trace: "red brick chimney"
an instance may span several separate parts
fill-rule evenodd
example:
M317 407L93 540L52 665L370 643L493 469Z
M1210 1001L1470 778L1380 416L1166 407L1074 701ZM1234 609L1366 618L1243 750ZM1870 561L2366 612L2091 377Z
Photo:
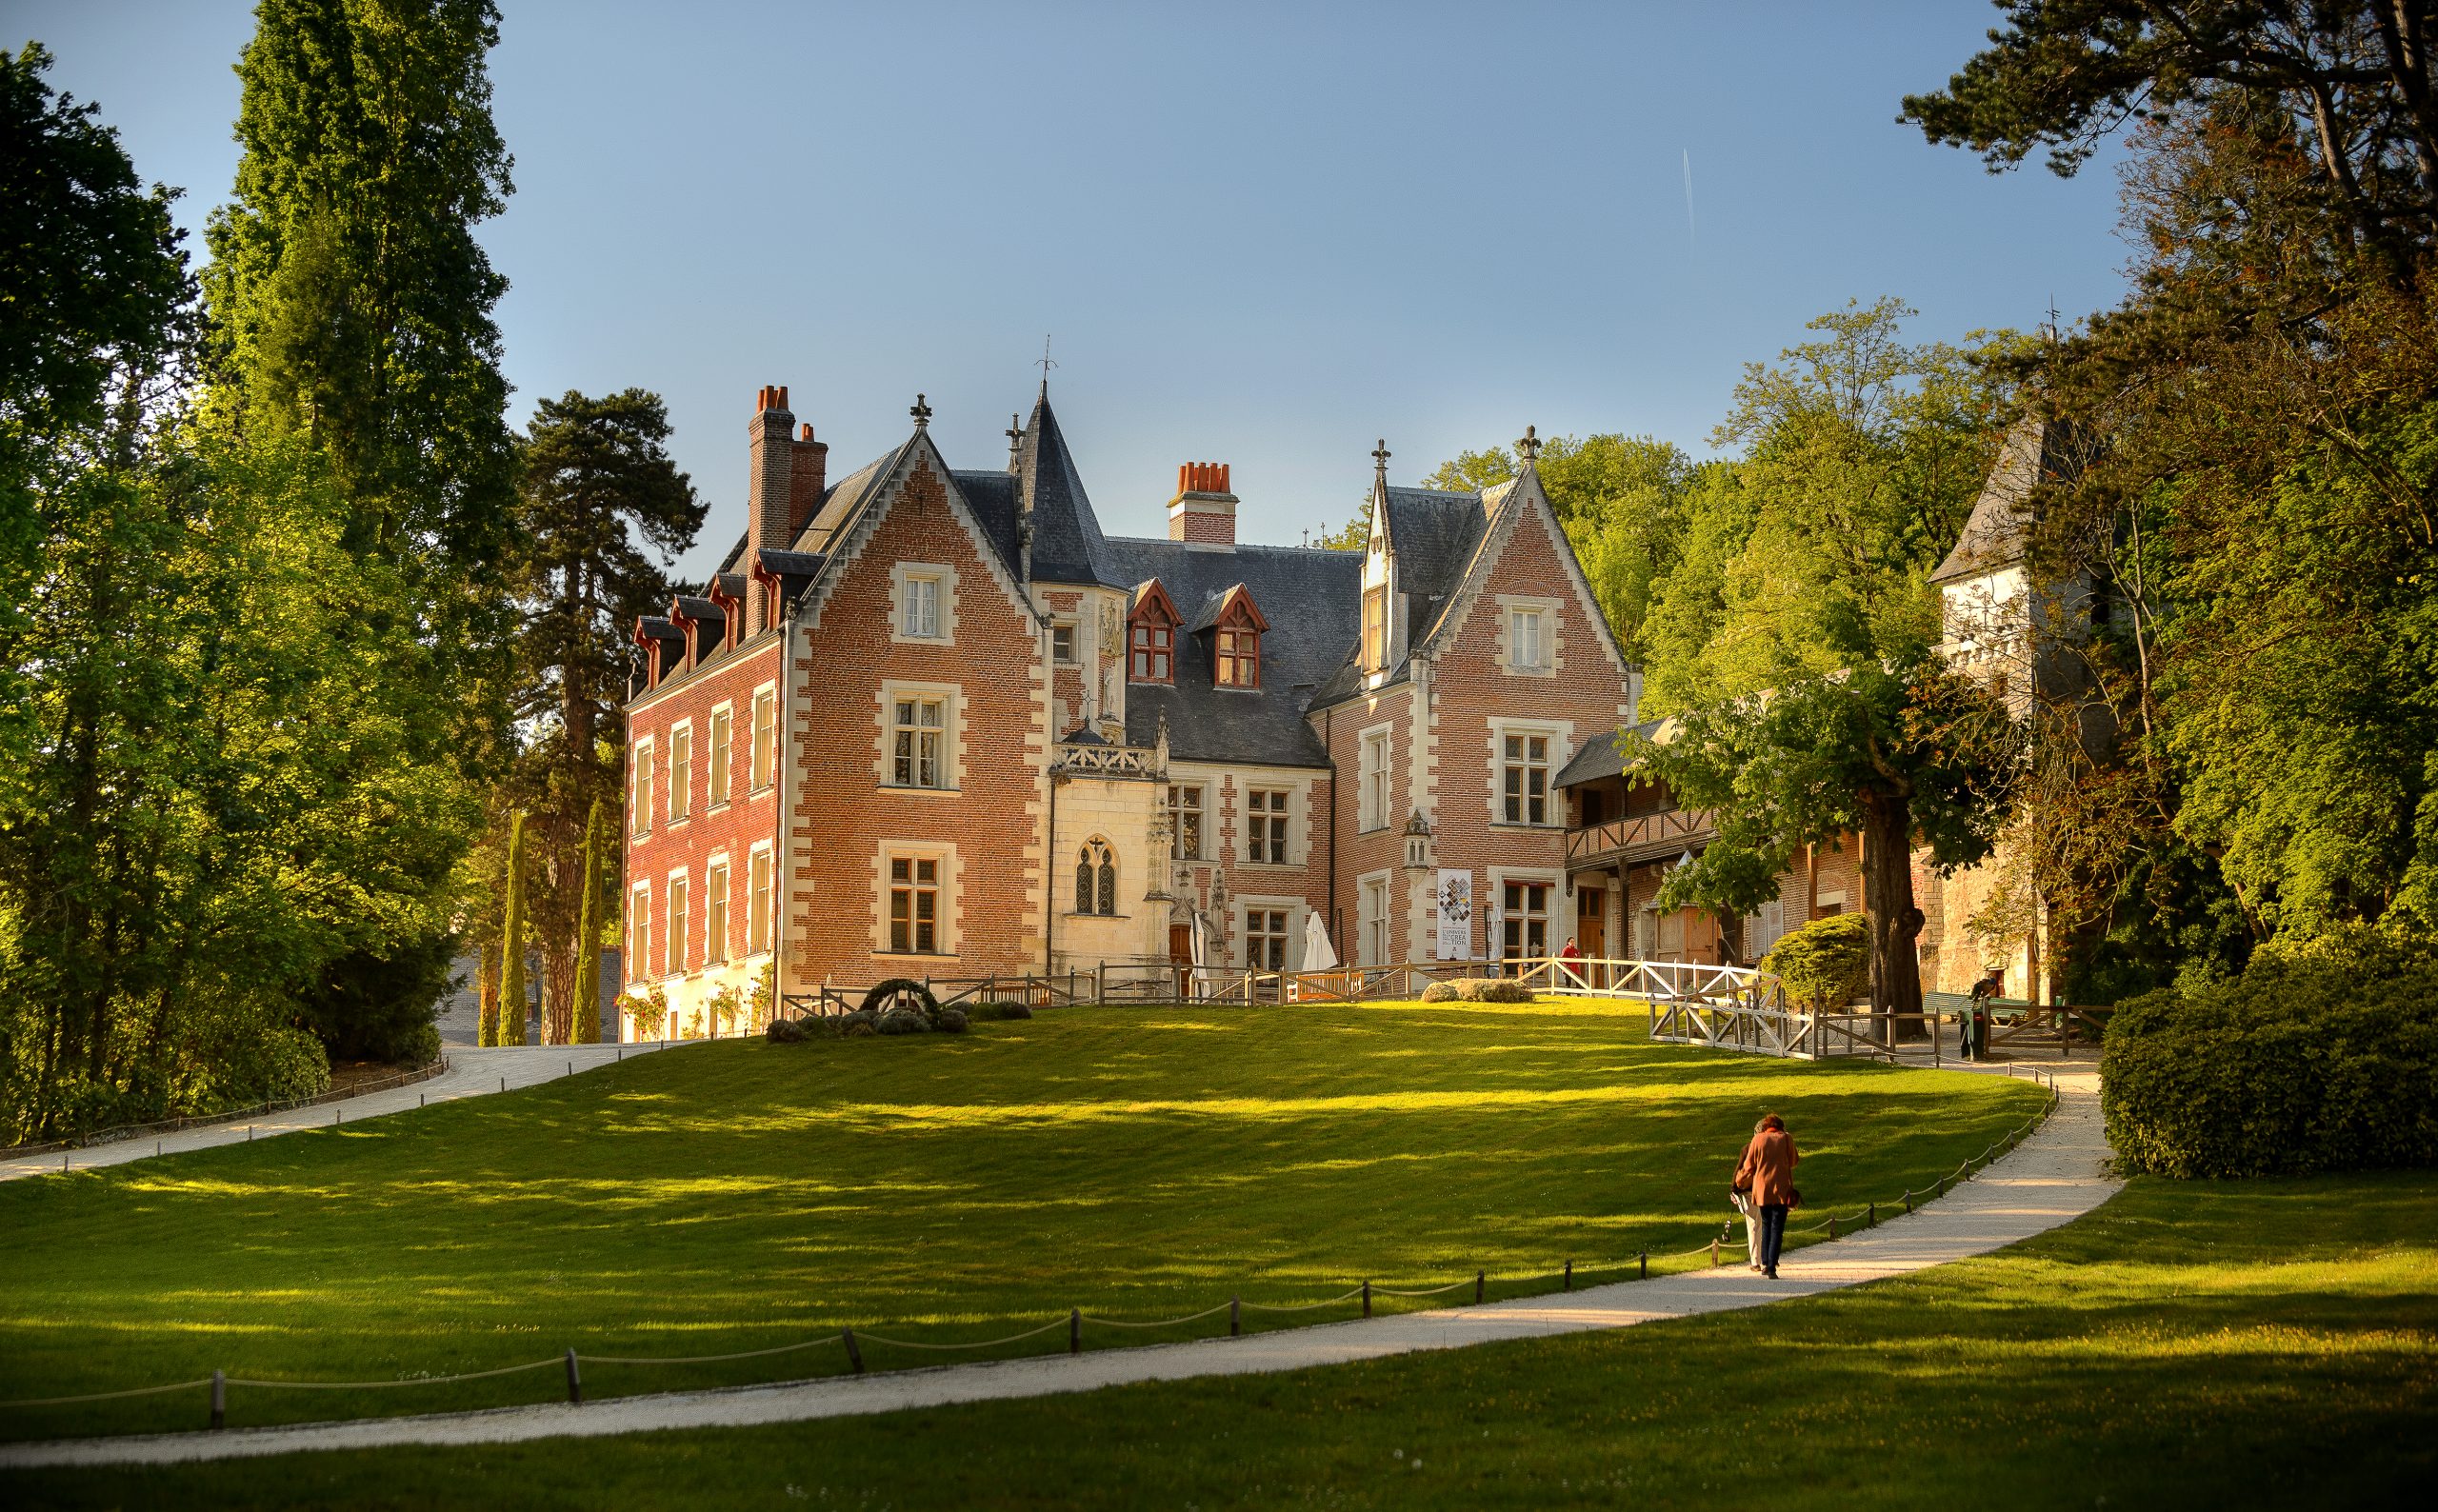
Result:
M789 526L793 500L792 465L798 448L790 437L794 428L786 388L767 386L758 391L756 408L749 429L748 562L751 562L762 547L787 548L794 539ZM767 628L760 595L749 605L748 638Z
M1169 539L1190 543L1232 547L1235 543L1235 509L1238 500L1229 489L1229 465L1222 463L1186 463L1179 467L1177 492L1169 505Z
M799 439L792 443L793 457L790 475L789 524L786 540L769 543L783 548L789 547L820 507L826 487L827 444L815 441L812 424L804 423Z

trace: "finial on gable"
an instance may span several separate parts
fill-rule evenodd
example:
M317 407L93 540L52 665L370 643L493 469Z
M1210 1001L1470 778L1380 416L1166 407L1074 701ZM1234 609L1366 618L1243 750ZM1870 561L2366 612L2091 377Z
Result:
M913 417L917 430L927 428L928 423L933 412L928 405L924 394L918 393L915 405L909 408L909 414Z
M1527 465L1532 464L1545 445L1537 435L1535 426L1528 425L1525 434L1515 444L1519 459Z
M1391 454L1382 438L1377 443L1375 449L1371 454L1375 462L1375 473L1385 486L1387 465Z

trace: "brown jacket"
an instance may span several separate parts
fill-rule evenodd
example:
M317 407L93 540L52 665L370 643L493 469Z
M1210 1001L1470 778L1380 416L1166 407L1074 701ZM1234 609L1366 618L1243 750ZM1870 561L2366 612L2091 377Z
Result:
M1734 1185L1749 1186L1749 1200L1756 1205L1784 1205L1791 1204L1794 1188L1792 1175L1799 1157L1791 1137L1781 1129L1767 1129L1755 1134L1744 1152L1736 1172Z

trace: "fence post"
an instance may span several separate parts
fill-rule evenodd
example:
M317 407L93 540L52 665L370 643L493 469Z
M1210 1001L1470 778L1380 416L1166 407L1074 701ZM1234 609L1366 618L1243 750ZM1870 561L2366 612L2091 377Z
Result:
M1709 1256L1711 1268L1717 1268L1719 1262L1720 1240L1714 1237L1709 1245Z
M1095 973L1096 979L1095 1003L1105 1004L1107 1000L1106 982L1107 964L1105 959L1096 964Z
M1837 1232L1837 1217L1832 1213L1828 1220L1828 1231L1829 1239L1833 1240L1838 1237Z
M1639 1279L1648 1280L1648 1252L1640 1252L1638 1256L1638 1263Z
M1867 1215L1867 1226L1875 1227L1876 1224L1876 1204L1873 1202L1868 1204Z
M1486 1290L1486 1271L1477 1270L1475 1295L1475 1303L1478 1306L1484 1303Z
M210 1405L210 1427L217 1431L225 1427L226 1397L226 1378L224 1370L215 1368L211 1376Z
M1362 1284L1362 1314L1366 1319L1372 1317L1372 1283L1367 1279Z
M865 1364L851 1327L842 1328L842 1338L852 1373L859 1375L865 1373Z
M1241 1337L1241 1297L1231 1297L1229 1306L1229 1338Z
M583 1398L577 1353L573 1346L567 1348L565 1360L568 1394L570 1404L582 1404Z
M1071 1308L1070 1312L1069 1326L1069 1355L1079 1354L1081 1343L1081 1319L1080 1308Z
M1562 1290L1570 1292L1571 1288L1573 1264L1569 1258L1564 1263L1564 1268L1562 1283Z

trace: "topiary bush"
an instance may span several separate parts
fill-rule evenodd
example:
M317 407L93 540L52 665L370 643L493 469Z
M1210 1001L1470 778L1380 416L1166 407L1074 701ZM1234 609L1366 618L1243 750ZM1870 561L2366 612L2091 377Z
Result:
M933 1028L939 1033L966 1033L969 1025L969 1017L964 1010L952 1006L942 1009L933 1025Z
M2357 926L2306 946L2263 946L2241 976L2191 989L2165 988L2118 1005L2103 1043L2103 1104L2108 1139L2125 1171L2182 1178L2245 1177L2438 1164L2438 944Z
M928 1032L930 1026L924 1014L906 1008L896 1008L881 1014L876 1025L877 1031L884 1035L909 1035Z
M1819 1012L1839 1008L1868 992L1869 981L1869 935L1868 916L1858 913L1835 915L1808 924L1782 937L1761 962L1759 968L1779 978L1795 1005Z
M934 1019L941 1009L936 998L925 985L913 979L889 979L877 985L867 993L860 1010L881 1016L895 1007L918 1012L927 1020Z
M1535 1002L1534 994L1527 985L1517 980L1506 978L1461 978L1446 983L1437 983L1425 989L1422 1002L1443 1002L1456 1000L1483 1003L1511 1004ZM1444 995L1433 995L1444 988Z
M873 1021L848 1016L840 1022L839 1034L841 1038L872 1037L878 1032Z
M765 1027L764 1033L769 1042L776 1044L792 1044L803 1043L809 1037L804 1025L794 1019L781 1017L771 1019Z
M1459 1001L1462 995L1455 984L1446 982L1434 982L1424 988L1419 1000L1424 1003L1442 1003Z
M983 1018L1004 1021L1029 1020L1034 1016L1030 1006L1020 1002L1003 1000L981 1005L976 1015Z

